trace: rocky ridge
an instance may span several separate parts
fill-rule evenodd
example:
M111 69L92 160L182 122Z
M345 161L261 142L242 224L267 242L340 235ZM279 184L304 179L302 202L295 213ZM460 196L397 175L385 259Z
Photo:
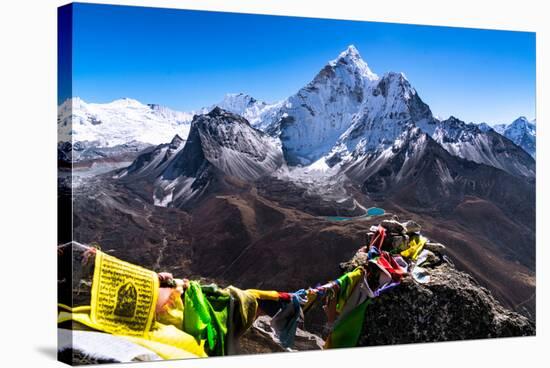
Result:
M412 268L421 266L424 274L429 275L429 282L423 283L416 281L415 277L406 276L398 287L374 299L367 308L362 335L359 341L359 346L365 346L448 341L502 337L525 336L535 336L535 324L527 318L505 308L497 301L487 289L483 287L469 274L457 270L448 256L444 245L428 241L424 248L429 254L428 260L419 265L412 264ZM422 226L412 221L402 224L392 220L380 223L389 234L382 247L406 246L410 234L419 234ZM351 260L341 264L342 272L348 272L359 266L366 264L368 248L364 247L359 250ZM367 233L367 242L373 237L374 233Z

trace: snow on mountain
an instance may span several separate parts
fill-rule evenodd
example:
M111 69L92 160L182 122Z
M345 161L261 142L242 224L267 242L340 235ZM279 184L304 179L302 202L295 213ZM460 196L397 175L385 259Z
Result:
M290 164L311 164L330 151L341 135L349 128L353 118L359 111L369 92L375 88L379 77L371 71L354 46L350 46L336 58L329 62L315 77L309 84L284 101L277 115L277 119L268 130L272 133L278 135L283 143L285 157Z
M208 114L199 116L193 123L193 127L197 131L200 144L206 160L226 174L245 180L254 180L275 170L282 165L282 154L280 143L275 139L251 127L248 121L239 116L227 112L220 108L215 108Z
M413 124L409 124L392 144L380 151L366 153L352 161L350 160L344 163L343 168L346 174L355 181L364 182L368 181L373 175L379 173L383 179L378 179L377 183L371 182L368 189L369 192L382 192L388 189L389 184L386 177L396 180L402 177L402 171L418 161L416 158L422 156L427 140L427 134ZM401 156L397 165L391 163L399 158L400 153ZM388 167L393 169L389 172Z
M484 122L478 124L479 129L483 132L487 132L491 130L497 130L493 127L492 127L488 124Z
M431 205L435 204L445 206L452 200L463 195L456 193L465 189L463 182L471 180L471 172L476 172L477 164L470 163L449 153L428 134L413 124L408 124L393 144L389 146L380 152L370 152L344 165L344 172L355 182L361 185L362 191L369 194L373 198L382 199L400 192L399 196L401 201L415 201L424 205Z
M491 129L507 138L523 149L525 151L534 158L536 153L536 118L530 121L523 116L521 116L509 124L497 124L491 127L484 123L479 124L480 129L485 130Z
M208 111L204 111L205 113L217 106L225 110L243 117L255 128L261 130L265 130L269 124L274 118L281 106L282 102L271 104L256 99L248 94L240 93L236 93L234 94L226 94L223 100L212 106Z
M59 108L58 126L59 132L58 141L69 142L86 142L97 148L113 147L133 142L138 142L146 144L158 144L167 142L177 134L185 139L189 131L189 124L193 116L191 113L178 112L159 105L145 105L136 100L127 98L116 100L106 104L88 103L76 97L66 100Z
M276 115L277 121L267 129L271 133L280 137L287 162L292 166L300 165L307 166L324 158L328 165L346 165L351 161L378 154L393 146L405 130L412 124L420 128L453 155L472 161L497 167L515 175L534 176L534 163L517 150L512 144L499 138L494 131L483 131L476 126L464 123L454 118L441 121L434 118L428 105L424 103L403 73L388 72L380 78L370 70L355 47L351 46L334 60L328 63L308 85L282 103L282 107Z
M507 124L497 124L491 127L491 128L498 133L503 135L505 130L507 126Z
M522 148L534 158L536 151L536 120L529 121L523 116L517 119L509 125L498 125L497 131Z
M185 141L178 135L173 137L170 143L164 143L149 149L142 153L134 160L130 166L119 171L115 176L115 178L119 179L131 174L135 178L141 176L152 176L160 175L162 171L169 163L176 153L180 151L185 146Z
M535 176L535 162L522 150L493 130L484 131L477 125L472 123L468 124L452 116L448 119L440 122L431 137L450 153L456 156L478 163L486 164L506 171L515 175L530 176Z
M340 138L329 156L330 161L335 162L352 157L358 157L370 152L383 150L393 145L394 143L410 124L415 124L430 133L434 131L436 122L428 106L421 100L416 91L409 83L404 74L391 72L384 75L370 92L362 106L360 111L354 118L351 125Z
M196 200L212 186L216 186L216 181L219 173L245 181L252 181L272 173L282 166L284 162L280 142L276 139L252 127L247 120L240 116L216 107L207 114L196 115L191 124L190 132L186 143L177 145L177 151L165 160L168 145L162 144L150 152L140 155L128 169L119 174L119 178L127 177L131 180L143 178L153 183L154 191L153 195L154 203L159 206L167 206L172 204L183 205L191 200Z
M392 198L401 204L425 209L430 208L444 211L455 208L467 196L473 196L493 202L506 208L526 208L528 202L523 196L533 196L534 182L517 175L510 174L503 170L466 160L450 153L431 137L420 129L410 124L392 145L380 153L372 152L343 166L343 170L351 180L361 186L361 191L376 199L385 200Z
M209 108L200 109L202 114L221 109L246 119L251 126L278 139L287 164L291 167L315 165L320 167L349 166L355 161L382 154L399 142L403 133L412 125L418 127L453 155L475 162L493 166L516 175L534 176L534 162L518 151L512 143L499 137L498 131L534 155L534 125L521 118L506 127L467 124L453 117L446 120L439 120L433 116L429 106L423 101L403 73L389 72L380 77L372 71L354 46L350 46L320 70L313 80L295 94L280 102L269 104L242 93L226 95L223 100ZM175 134L186 140L193 114L177 112L158 105L144 105L133 99L120 99L107 104L88 104L77 97L60 106L59 131L93 157L111 154L107 152L96 152L98 147L117 147L124 145L121 150L142 150L136 144L158 144L168 142ZM229 161L230 153L225 153L223 160L215 164L229 175L246 176L243 172L232 172L235 168ZM246 163L242 163L244 170L253 169ZM224 141L222 146L231 145L230 141Z
M334 60L330 61L315 77L309 84L283 102L274 122L268 129L270 133L278 135L282 141L286 159L290 165L308 165L324 157L331 165L371 151L382 150L392 145L408 123L413 122L432 133L436 123L429 108L421 99L402 73L387 73L380 77L372 72L355 47L351 45Z

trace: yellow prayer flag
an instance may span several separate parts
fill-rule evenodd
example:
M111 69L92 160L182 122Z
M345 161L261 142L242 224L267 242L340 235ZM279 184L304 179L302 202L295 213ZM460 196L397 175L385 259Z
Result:
M131 336L144 337L149 330L153 321L158 294L159 283L158 276L155 272L146 269L123 261L97 250L91 295L91 310L90 315L92 323L100 330L114 334Z

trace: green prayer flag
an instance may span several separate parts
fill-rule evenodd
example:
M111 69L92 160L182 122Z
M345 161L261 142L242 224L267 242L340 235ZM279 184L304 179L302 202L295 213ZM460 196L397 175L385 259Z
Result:
M340 348L353 347L357 346L358 341L362 331L367 305L371 303L371 299L368 299L362 303L336 323L330 336L329 341L329 348Z

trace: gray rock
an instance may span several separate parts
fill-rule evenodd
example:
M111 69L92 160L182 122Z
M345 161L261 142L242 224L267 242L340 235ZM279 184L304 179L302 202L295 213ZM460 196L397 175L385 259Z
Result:
M446 248L443 244L439 243L433 242L428 241L424 246L424 249L426 249L432 252L437 253L442 253L444 252Z
M402 234L406 231L403 225L397 221L393 220L384 220L379 224L383 227L388 231L392 233L398 234Z
M360 250L355 254L353 258L346 262L340 263L340 268L343 273L352 271L359 266L363 266L367 264L368 260L368 254L364 251Z
M420 265L424 267L434 267L440 264L442 260L439 256L429 250L425 249L423 249L418 258L416 261L416 265Z
M397 288L375 299L367 309L364 329L358 345L363 346L414 343L519 336L534 336L536 331L534 323L525 317L502 307L486 289L479 286L471 276L459 271L445 263L429 271L431 279L428 284L419 284L407 277Z
M408 233L417 233L421 231L421 225L411 220L408 221L403 224L404 228L405 226L405 231Z
M287 350L296 350L300 351L311 350L319 350L323 348L324 342L322 338L314 334L297 327L293 348ZM262 315L255 320L252 327L254 334L261 336L265 340L270 340L269 345L273 343L279 347L273 350L286 351L286 349L281 346L271 326L271 322L272 318L266 315Z
M394 249L400 252L408 248L409 244L409 238L406 234L401 236L394 236L390 238L391 240L391 249Z

